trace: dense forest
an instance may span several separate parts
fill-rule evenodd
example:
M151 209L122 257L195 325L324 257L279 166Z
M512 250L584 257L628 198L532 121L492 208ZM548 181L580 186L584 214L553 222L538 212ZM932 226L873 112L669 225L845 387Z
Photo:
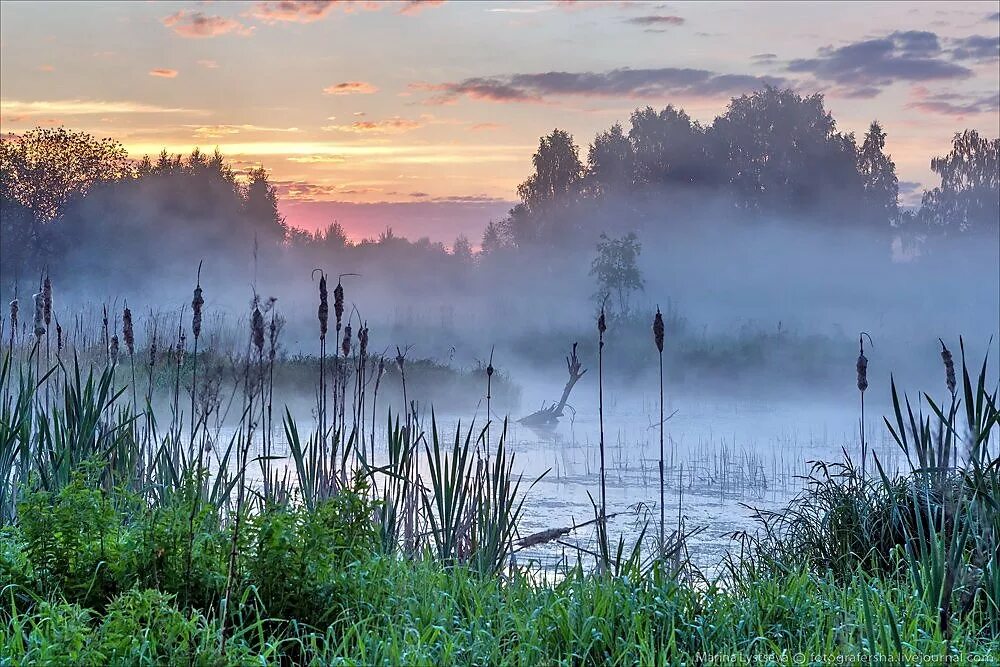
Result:
M425 238L410 242L387 230L377 237L352 243L337 222L315 233L288 226L281 215L276 191L264 165L237 174L221 154L194 149L190 155L129 156L121 143L62 128L33 130L4 136L0 153L0 201L2 205L2 279L5 289L18 279L29 279L44 265L85 275L160 274L179 263L188 269L194 257L237 255L243 264L251 249L261 262L280 257L315 260L348 257L418 267L474 267L534 249L592 250L600 235L667 234L721 219L749 228L765 220L780 220L832 229L866 229L916 245L930 245L945 237L979 235L995 239L1000 228L999 139L982 137L973 129L955 133L950 153L928 159L941 184L924 192L919 210L900 208L895 163L885 150L887 130L875 120L861 139L839 130L821 95L803 96L791 91L769 88L731 100L723 114L704 126L676 107L636 109L625 126L619 122L593 138L583 157L571 134L557 128L542 138L532 159L533 173L516 189L520 201L502 220L486 221L478 254L467 237L459 236L449 248Z

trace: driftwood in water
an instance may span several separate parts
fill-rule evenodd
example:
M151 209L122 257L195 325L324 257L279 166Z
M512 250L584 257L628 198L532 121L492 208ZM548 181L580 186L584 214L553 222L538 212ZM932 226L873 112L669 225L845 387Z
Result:
M597 523L597 518L582 523L564 527L545 530L537 532L520 539L519 544L519 550L525 548L531 547L550 542L571 532L589 525ZM604 520L609 520L619 515L621 513L613 513L606 516Z
M577 355L577 343L573 342L571 356L566 358L567 368L569 375L569 379L564 387L562 395L558 403L543 408L519 420L519 423L529 426L551 426L557 423L559 418L563 415L563 411L566 406L570 393L577 382L587 371L583 369Z

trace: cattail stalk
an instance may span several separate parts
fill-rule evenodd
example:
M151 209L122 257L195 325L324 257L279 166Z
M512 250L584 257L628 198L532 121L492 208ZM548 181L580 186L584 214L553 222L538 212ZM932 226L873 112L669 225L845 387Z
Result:
M190 430L190 448L195 446L196 425L195 412L195 398L197 383L198 346L202 325L202 309L204 304L203 291L200 285L200 274L202 266L202 261L200 261L197 273L196 282L192 300L192 332L194 340L193 351L193 368L192 372ZM203 457L199 446L198 484L201 484L200 477L202 473Z
M868 387L867 372L868 360L864 353L864 339L867 335L870 343L872 338L866 333L862 331L859 335L859 355L856 363L857 379L857 386L860 396L860 402L861 414L860 429L862 465L862 479L866 478L867 450L867 444L865 436L865 411L864 396L865 392Z
M659 493L660 515L660 541L661 557L666 548L665 537L665 519L664 434L664 406L663 373L664 323L658 306L652 327L654 338L654 343L658 351L659 371Z
M604 335L606 331L606 318L603 304L597 323L599 335L599 438L600 464L600 520L598 525L603 537L600 541L602 558L600 565L602 573L606 565L607 555L605 551L607 530L606 521L606 477L605 454L604 418L603 399L603 363Z
M43 318L45 326L46 367L50 369L50 327L52 315L52 287L50 278L46 269L42 287L43 303ZM48 379L46 376L45 387L45 404L47 410L49 405L49 384Z
M138 413L137 402L137 397L135 377L134 348L135 341L132 314L125 301L123 315L123 338L130 361L133 399L132 406L133 415Z

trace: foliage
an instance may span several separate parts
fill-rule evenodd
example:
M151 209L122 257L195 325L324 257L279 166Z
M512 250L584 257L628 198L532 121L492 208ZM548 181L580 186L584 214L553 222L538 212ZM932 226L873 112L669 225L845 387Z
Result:
M590 273L597 281L599 287L595 297L599 302L612 295L616 297L618 314L627 318L630 312L630 296L632 292L643 288L643 282L638 265L638 257L641 253L642 247L635 233L630 233L620 238L610 238L605 234L601 234L597 247L597 254L592 263Z

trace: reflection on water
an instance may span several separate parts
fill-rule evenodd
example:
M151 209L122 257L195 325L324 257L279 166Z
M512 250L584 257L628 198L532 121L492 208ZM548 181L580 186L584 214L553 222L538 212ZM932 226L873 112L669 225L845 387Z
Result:
M682 522L686 532L701 529L687 541L693 563L704 570L713 571L734 542L733 532L754 529L753 508L778 510L804 488L813 461L841 461L845 451L857 459L859 448L857 413L844 406L713 399L671 403L665 427L665 508L667 536ZM506 447L515 454L514 471L523 474L522 490L527 490L519 536L586 523L594 519L600 484L599 428L595 409L568 413L558 425L546 429L529 428L512 421L507 427ZM628 403L614 402L605 409L608 515L611 542L623 536L627 548L644 533L650 539L659 532L659 451L658 404L642 400ZM516 554L517 562L553 567L565 559L574 564L581 549L593 553L597 541L592 523L547 543L523 549ZM882 424L874 418L865 426L870 445L888 471L898 463L896 450ZM457 427L468 429L468 419L438 414L437 425L444 441L450 442ZM385 454L384 429L376 435L376 465ZM494 447L504 427L496 418L489 429ZM276 434L276 456L287 456L287 444ZM303 419L300 429L308 433L316 426ZM423 425L424 432L431 430L429 418Z

